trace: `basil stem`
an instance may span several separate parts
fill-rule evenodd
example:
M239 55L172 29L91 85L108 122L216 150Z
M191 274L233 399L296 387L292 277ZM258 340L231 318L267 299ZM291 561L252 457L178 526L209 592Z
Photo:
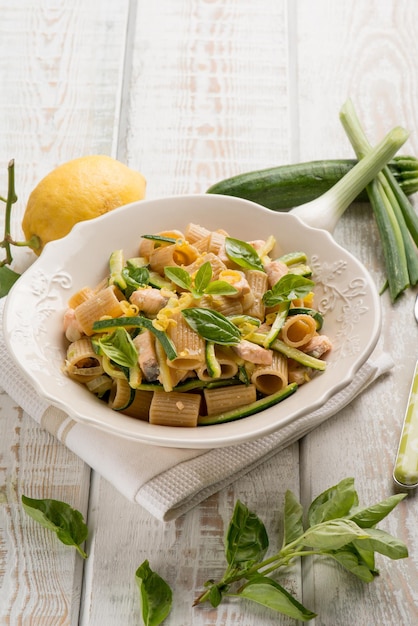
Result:
M363 582L371 582L378 574L374 562L375 551L396 560L408 556L406 545L386 532L375 528L375 524L383 519L407 494L398 494L369 507L359 509L357 493L354 488L354 479L347 478L322 493L310 504L306 529L303 521L305 517L302 506L291 491L287 491L285 497L282 548L276 553L266 558L269 541L263 522L241 502L237 501L225 538L225 554L227 565L224 573L218 581L210 580L206 582L206 589L196 600L194 605L207 601L216 608L225 597L244 598L300 621L307 621L315 617L314 613L306 608L275 579L269 578L271 573L291 565L297 558L315 555L333 559ZM241 587L236 588L237 582L242 582Z

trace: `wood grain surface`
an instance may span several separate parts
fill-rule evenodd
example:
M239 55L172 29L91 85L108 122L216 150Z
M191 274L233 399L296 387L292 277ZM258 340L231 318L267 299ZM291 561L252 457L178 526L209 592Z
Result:
M43 175L64 161L89 153L110 154L145 173L148 198L205 191L214 182L237 173L288 162L353 156L339 120L339 110L348 97L352 98L371 142L376 143L393 125L405 125L412 133L403 151L418 154L418 38L418 3L389 0L161 0L154 1L69 0L0 2L0 196L5 192L7 163L14 157L18 197L13 219L17 237L28 194ZM292 625L295 621L249 604L227 601L217 609L191 606L206 579L221 572L224 551L223 538L237 497L263 518L274 547L281 542L283 493L289 488L306 504L320 492L347 476L353 476L362 502L367 505L393 494L392 469L418 346L418 330L411 314L415 295L412 289L394 305L382 295L383 324L380 345L395 361L394 369L323 426L171 524L163 524L129 501L73 454L37 426L4 392L0 393L0 624L7 626L128 626L141 623L135 568L146 558L174 589L174 605L166 626L245 626ZM314 626L414 626L418 621L418 580L417 496L413 491L381 526L407 542L411 556L399 562L378 558L381 577L366 586L328 562L312 559L285 572L284 585L317 615ZM21 493L34 497L50 497L66 501L87 516L89 531L87 562L24 514L20 502ZM384 283L383 258L371 209L366 204L349 207L338 226L334 237L365 264L379 288ZM16 268L23 268L32 260L29 252L16 252Z

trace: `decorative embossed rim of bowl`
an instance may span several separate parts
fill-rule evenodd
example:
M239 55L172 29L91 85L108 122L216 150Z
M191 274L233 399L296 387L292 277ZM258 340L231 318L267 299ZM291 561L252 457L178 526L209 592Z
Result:
M4 328L8 348L14 360L42 396L77 420L114 434L145 443L163 446L204 449L241 443L268 434L301 418L301 433L306 424L302 417L320 407L332 396L347 385L375 347L379 335L381 322L379 297L370 276L362 264L335 242L330 233L307 226L292 214L276 213L251 202L233 197L200 194L147 200L127 205L98 218L77 224L68 236L46 246L42 254L17 282L8 296L4 314ZM62 318L69 296L84 286L97 284L106 274L109 255L115 249L123 248L127 257L136 255L140 235L174 228L182 230L191 221L211 229L224 229L237 238L253 240L275 235L281 253L297 250L307 252L316 282L316 305L325 315L323 332L331 337L334 346L329 356L327 370L279 404L255 415L229 423L189 429L152 425L111 410L81 385L67 378L61 371L65 353L65 344L62 332Z

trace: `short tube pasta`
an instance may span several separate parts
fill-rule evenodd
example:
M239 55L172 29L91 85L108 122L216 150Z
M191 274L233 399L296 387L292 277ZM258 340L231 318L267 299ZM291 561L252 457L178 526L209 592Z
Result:
M273 354L272 364L269 366L257 366L254 370L251 376L251 382L254 384L258 391L266 395L270 395L284 388L288 383L288 374L287 359L283 355L276 353Z
M167 393L162 391L155 391L150 405L149 416L149 421L151 424L171 426L190 427L196 427L198 418L201 401L201 397L199 394L172 392Z
M180 312L173 316L172 320L167 329L167 334L174 344L178 356L172 360L167 362L170 368L185 370L195 369L201 367L205 361L205 342L195 331L191 329Z
M220 367L220 374L219 379L230 379L237 375L238 369L237 361L230 349L226 347L215 346L215 357ZM207 366L206 364L196 371L199 379L205 381L212 380L212 377L209 375Z
M316 322L312 316L304 314L300 314L288 317L282 328L281 332L282 340L288 345L292 347L301 347L308 343L316 334Z
M251 384L249 385L237 385L232 387L224 387L213 389L204 389L204 396L206 404L207 415L216 415L244 406L246 406L256 400L256 387Z
M213 231L191 222L184 230L170 228L155 234L143 235L133 258L125 261L122 249L112 254L107 275L97 285L84 287L70 297L63 319L63 332L68 346L64 369L69 378L84 385L111 409L127 416L161 426L203 427L230 419L237 419L287 397L297 386L307 383L325 369L325 359L332 346L331 338L320 332L324 320L321 311L315 311L315 283L303 276L312 274L306 256L288 266L276 258L274 236L246 241L239 240L220 229ZM283 390L273 398L267 398Z
M100 291L77 306L74 310L75 316L84 333L88 336L94 335L93 326L94 322L104 317L114 318L122 316L124 311L115 293L115 287L111 285Z

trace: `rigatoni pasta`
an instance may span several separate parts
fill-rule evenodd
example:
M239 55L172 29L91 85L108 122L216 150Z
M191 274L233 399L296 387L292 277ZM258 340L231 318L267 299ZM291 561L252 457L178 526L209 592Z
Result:
M137 419L164 426L194 427L244 417L285 398L326 368L326 355L332 348L331 339L322 333L322 314L314 308L315 292L310 269L303 255L273 256L275 241L271 235L265 240L243 241L231 237L224 230L211 231L204 226L190 223L183 232L175 228L158 233L141 235L138 247L138 256L125 260L121 249L111 255L108 274L98 286L87 286L71 296L64 316L63 325L68 347L64 370L72 380L84 383L87 388L112 409Z

